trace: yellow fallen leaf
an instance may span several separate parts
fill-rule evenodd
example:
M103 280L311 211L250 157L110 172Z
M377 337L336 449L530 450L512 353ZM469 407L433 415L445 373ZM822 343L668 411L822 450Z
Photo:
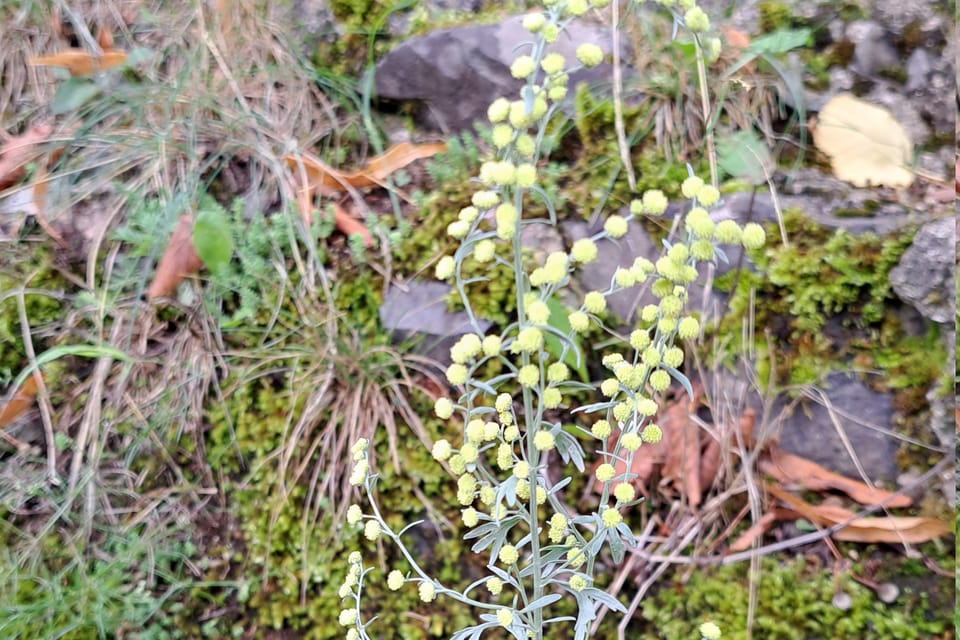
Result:
M913 146L907 134L894 117L887 109L861 100L845 92L834 97L821 110L813 135L816 146L830 158L833 171L836 176L859 187L883 185L898 188L908 187L915 178L911 166Z
M30 65L35 66L57 66L66 68L72 76L78 76L89 75L95 72L118 66L125 62L128 54L124 51L113 49L104 51L103 56L95 56L84 50L78 49L69 49L52 55L35 57L30 59Z

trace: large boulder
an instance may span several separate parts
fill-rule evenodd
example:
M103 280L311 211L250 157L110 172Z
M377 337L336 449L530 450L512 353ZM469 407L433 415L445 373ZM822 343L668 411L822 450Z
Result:
M438 30L404 42L382 58L376 66L376 93L380 99L420 101L424 107L421 113L422 124L448 133L470 129L475 121L485 121L487 106L496 98L517 96L522 83L510 75L509 66L517 55L529 51L532 41L532 35L522 27L522 16L515 16L496 24L468 25ZM576 63L575 48L585 42L597 44L607 54L611 53L611 32L609 27L574 22L563 35L546 50L563 54L570 66ZM607 81L612 73L608 64L602 64L592 69L584 69L571 74L570 87L584 81L594 85Z

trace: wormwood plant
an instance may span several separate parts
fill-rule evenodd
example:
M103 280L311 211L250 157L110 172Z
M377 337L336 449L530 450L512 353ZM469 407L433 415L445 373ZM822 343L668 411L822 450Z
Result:
M457 495L473 553L488 554L487 576L456 592L423 569L402 538L417 523L392 531L379 509L373 493L377 477L369 467L366 439L351 448L355 464L349 482L364 488L371 510L353 504L346 513L349 526L362 525L367 540L389 539L412 568L408 574L393 568L384 579L391 590L415 583L422 601L430 602L443 595L478 611L478 623L453 633L453 640L477 639L487 630L502 627L519 640L543 638L545 626L573 623L575 639L586 638L599 605L626 612L616 599L593 585L599 555L606 549L617 564L637 541L621 514L638 503L629 472L635 452L645 443L659 442L663 432L654 421L663 395L676 380L691 394L690 383L679 370L685 353L674 341L695 338L701 330L697 318L683 314L689 286L698 276L697 264L726 258L718 244L737 244L754 249L765 243L763 228L750 222L742 228L730 219L714 224L706 210L720 199L717 188L690 174L680 189L690 203L677 237L656 262L638 256L630 267L617 268L607 290L587 292L578 308L568 314L569 331L558 330L547 301L568 284L574 269L597 259L599 239L624 237L634 216L664 214L668 201L661 190L649 190L632 202L626 215L609 214L600 233L574 243L569 252L554 252L528 273L521 259L520 230L528 224L556 224L555 207L537 181L537 165L547 124L567 92L568 74L562 54L544 52L575 17L608 4L608 0L544 0L544 12L528 14L522 22L535 38L511 64L512 76L525 80L518 99L497 98L488 109L495 157L481 164L478 180L481 186L447 231L462 243L454 254L437 262L436 277L452 280L468 314L474 318L461 267L469 256L477 263L507 266L515 278L517 318L499 334L466 333L451 349L447 380L461 392L454 398L442 397L435 402L435 415L449 422L453 436L434 442L431 454L457 477ZM566 357L582 358L574 337L600 322L610 294L648 282L659 303L645 306L623 352L607 354L602 362L611 375L598 386L605 400L577 408L565 405L565 393L594 387L572 380ZM571 477L552 484L545 470L551 455L584 471L584 452L577 439L552 418L563 410L597 416L585 435L596 439L602 462L594 472L603 489L598 504L590 514L572 512L562 494ZM350 554L348 576L339 593L346 603L338 618L349 640L377 637L361 605L364 581L378 578L356 550ZM676 23L692 32L701 56L710 26L708 16L692 2L659 2L671 6ZM576 50L577 61L587 68L601 63L604 54L597 45L584 42ZM564 596L576 599L577 617L550 617L550 607ZM544 202L547 219L524 219L523 210L533 197ZM502 362L504 373L485 380L474 376L492 359ZM720 638L718 627L707 621L700 628L703 638ZM545 348L545 336L552 334L563 346L559 355Z

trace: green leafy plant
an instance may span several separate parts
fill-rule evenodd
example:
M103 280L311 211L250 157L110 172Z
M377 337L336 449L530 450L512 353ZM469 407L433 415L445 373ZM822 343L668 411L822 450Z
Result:
M421 601L432 602L440 595L478 611L479 621L453 632L453 640L469 640L500 627L519 640L544 638L545 628L572 623L574 639L586 638L600 605L625 613L622 603L594 585L600 555L607 552L617 564L637 542L622 513L638 503L629 470L639 446L660 441L662 429L653 421L665 394L675 380L692 396L691 384L680 371L685 354L674 342L698 336L699 320L684 312L689 286L698 276L698 264L725 257L719 245L731 243L757 249L766 241L763 229L752 222L742 228L730 219L715 226L706 209L719 201L718 190L690 172L678 189L690 204L678 237L665 243L666 253L654 262L639 256L629 268L619 267L606 290L590 291L567 313L555 302L577 268L598 259L597 240L623 238L635 217L663 215L668 201L662 190L651 189L630 204L628 215L608 214L601 231L549 256L529 270L520 242L521 229L531 224L556 225L555 205L538 183L538 162L547 125L567 91L569 67L561 54L546 52L546 45L559 37L571 20L593 7L607 6L607 0L545 1L545 11L526 15L524 25L536 38L511 64L511 75L525 82L518 99L497 98L488 108L495 157L480 164L479 188L446 231L461 245L435 265L435 276L452 282L476 331L465 335L451 348L447 380L459 393L435 400L434 412L454 433L433 442L432 456L456 475L457 499L472 551L486 558L485 574L460 592L420 564L406 537L418 523L397 527L379 505L366 439L359 439L350 450L355 464L349 482L364 489L370 511L352 504L345 515L349 527L360 526L369 542L386 538L395 545L409 570L393 568L384 579L394 592L415 583ZM609 295L648 282L659 302L642 308L639 324L621 353L608 353L601 364L610 372L599 388L605 400L577 407L567 405L574 394L594 387L571 379L571 359L576 370L584 360L577 336L602 323ZM516 319L497 334L483 335L471 302L463 264L468 262L509 269L515 290ZM584 472L586 452L556 413L595 415L591 428L577 427L585 438L596 440L601 461L594 474L602 489L599 503L587 513L575 513L562 498L572 476L553 483L546 472L551 456ZM374 637L362 600L365 583L376 578L359 551L353 551L339 595L347 602L338 619L351 639ZM705 13L691 2L684 2L673 18L697 38L711 27ZM594 67L604 60L600 47L583 43L575 51L580 66ZM554 605L566 597L576 602L576 616L556 616ZM709 621L698 629L704 638L718 639L721 631ZM500 365L492 378L480 378L492 361ZM543 218L523 213L542 205Z

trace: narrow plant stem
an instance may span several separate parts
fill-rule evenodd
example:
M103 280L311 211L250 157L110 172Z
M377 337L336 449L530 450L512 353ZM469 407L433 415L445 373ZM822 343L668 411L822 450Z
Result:
M524 425L526 429L526 446L530 471L530 490L528 511L530 534L530 553L533 566L532 576L533 584L531 601L535 601L542 596L543 588L541 579L540 550L538 531L538 511L536 501L539 453L534 444L537 427L533 404L534 398L530 388L523 385L522 390L524 417ZM516 217L515 228L512 240L512 248L516 294L518 327L522 329L526 320L524 297L526 289L522 261L522 248L520 237L522 214L522 190L518 189L514 194L514 204L518 213ZM534 639L542 638L542 610L538 608L533 611ZM521 366L530 365L530 354L524 350L521 355Z
M711 175L711 183L714 188L718 188L718 176L714 135L712 128L707 124L710 122L711 108L709 89L707 85L706 66L702 49L699 38L694 37L699 86L705 129L705 134L707 145L707 152Z

